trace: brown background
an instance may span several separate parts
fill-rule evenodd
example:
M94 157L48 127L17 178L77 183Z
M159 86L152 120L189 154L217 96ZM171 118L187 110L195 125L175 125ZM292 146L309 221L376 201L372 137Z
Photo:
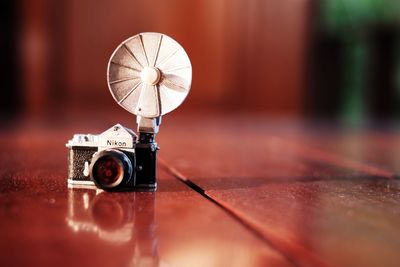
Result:
M342 119L355 123L371 118L381 120L393 119L397 122L400 117L400 17L392 11L400 8L397 1L383 0L348 2L340 0L221 0L188 1L182 0L159 1L151 0L86 1L17 0L1 3L0 33L3 37L0 41L0 79L4 89L0 93L0 115L27 114L36 115L90 111L95 112L102 110L112 114L120 110L109 94L106 83L106 70L108 59L118 44L127 38L141 32L151 31L164 33L179 41L188 53L193 66L193 85L187 101L173 114L222 110L226 112L245 113L260 112L269 116L313 118L317 117Z
M199 110L203 109L228 108L232 110L262 110L277 114L301 114L304 85L304 59L307 43L307 33L306 29L309 0L294 1L290 0L276 1L255 0L251 1L228 0L188 1L183 0L165 1L116 1L74 0L70 1L26 0L23 7L24 13L20 43L22 51L23 75L25 82L25 100L28 111L39 112L52 107L59 110L60 106L81 108L94 105L113 106L113 101L109 94L106 83L106 68L109 57L118 44L125 39L140 32L152 31L166 33L181 43L189 55L193 66L193 81L191 94L185 103L186 109Z

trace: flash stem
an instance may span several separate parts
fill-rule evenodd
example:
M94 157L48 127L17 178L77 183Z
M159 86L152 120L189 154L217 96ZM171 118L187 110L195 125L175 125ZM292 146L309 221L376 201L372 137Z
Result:
M137 123L138 127L137 129L140 134L145 133L153 134L153 136L158 133L160 124L161 124L161 116L154 118L149 118L138 116L137 117Z

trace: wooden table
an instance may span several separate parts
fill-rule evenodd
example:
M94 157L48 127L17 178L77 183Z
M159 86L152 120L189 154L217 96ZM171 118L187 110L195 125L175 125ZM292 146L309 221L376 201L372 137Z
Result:
M393 128L366 128L347 129L323 123L312 123L296 120L278 120L259 115L224 115L216 113L207 115L173 115L165 117L157 140L161 148L158 175L159 188L157 192L109 193L86 189L68 189L66 182L66 153L65 142L76 132L101 132L118 121L133 128L133 118L125 114L116 116L60 115L50 120L26 119L0 133L0 266L334 266L400 266L400 186L397 174L400 170L400 139Z

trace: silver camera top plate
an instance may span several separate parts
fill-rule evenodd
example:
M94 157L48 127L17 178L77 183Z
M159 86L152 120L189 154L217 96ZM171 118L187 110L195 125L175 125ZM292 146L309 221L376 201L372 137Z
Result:
M105 131L99 135L98 140L99 151L110 148L111 148L134 149L137 139L137 135L130 129L123 126L119 124L117 124Z
M74 134L73 138L67 141L66 147L70 148L75 147L97 147L98 145L98 135L88 134Z

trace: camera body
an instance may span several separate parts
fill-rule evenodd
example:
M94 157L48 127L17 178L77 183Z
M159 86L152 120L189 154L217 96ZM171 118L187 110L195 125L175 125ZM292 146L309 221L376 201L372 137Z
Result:
M66 145L69 150L68 159L68 184L72 186L91 186L95 185L100 188L109 191L117 191L148 190L152 191L156 189L156 153L158 149L157 145L154 141L154 134L150 133L140 133L139 137L130 129L126 128L119 124L117 124L99 135L87 134L75 134L72 139L68 141Z

